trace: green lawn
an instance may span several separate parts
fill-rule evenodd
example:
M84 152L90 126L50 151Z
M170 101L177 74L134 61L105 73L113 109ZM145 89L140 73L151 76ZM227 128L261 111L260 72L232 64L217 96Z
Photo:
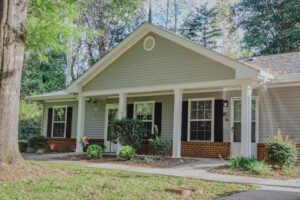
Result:
M43 178L32 180L23 181L5 182L0 183L0 199L21 199L23 200L28 199L32 200L33 199L88 199L180 199L180 196L165 191L166 188L171 187L187 187L200 188L203 190L203 194L196 192L187 198L190 199L212 199L232 193L251 189L255 189L252 187L243 185L219 183L203 181L197 179L181 178L155 175L139 173L127 172L94 168L89 168L72 165L68 165L49 163L34 162L35 164L42 165L53 168L57 168L68 171L70 175L65 177L49 178Z

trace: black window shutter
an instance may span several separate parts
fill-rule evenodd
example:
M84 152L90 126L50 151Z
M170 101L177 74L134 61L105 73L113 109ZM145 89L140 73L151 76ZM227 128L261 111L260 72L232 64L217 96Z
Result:
M133 113L134 105L132 104L128 104L127 107L127 118L132 119L133 119Z
M187 137L188 125L188 101L183 101L182 104L182 129L181 140L183 141L187 141Z
M215 100L215 114L214 128L214 141L217 142L223 142L223 106L224 102L221 98L221 100Z
M67 118L66 133L66 138L71 138L72 121L72 107L68 107L67 110Z
M53 112L53 108L49 108L48 111L48 117L47 132L47 138L51 138L52 126L52 120Z
M155 103L155 107L154 118L155 116L154 120L154 124L157 126L158 130L158 136L162 135L161 134L161 128L162 112L162 103Z

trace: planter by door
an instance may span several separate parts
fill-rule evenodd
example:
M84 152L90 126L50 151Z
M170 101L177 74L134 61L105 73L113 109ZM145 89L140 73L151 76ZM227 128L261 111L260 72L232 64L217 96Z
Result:
M108 104L106 105L105 120L104 142L105 148L105 152L111 152L115 153L117 150L117 144L114 143L110 141L111 129L111 127L110 126L113 120L118 119L118 104Z
M241 155L241 115L242 115L241 111L241 107L242 99L239 97L233 97L231 101L231 146L231 155L232 157L236 157ZM252 118L251 137L252 147L251 145L252 153L252 157L257 158L257 145L259 137L259 124L258 126L259 118L258 120L259 114L259 109L258 111L259 106L258 97L252 97Z

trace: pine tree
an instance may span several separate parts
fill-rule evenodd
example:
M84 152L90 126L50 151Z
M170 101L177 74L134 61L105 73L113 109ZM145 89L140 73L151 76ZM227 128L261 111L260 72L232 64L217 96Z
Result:
M183 24L180 31L182 35L204 46L212 49L216 49L218 47L217 45L216 38L220 37L221 35L221 29L217 27L216 21L216 17L217 13L215 8L208 9L207 4L203 4L200 8L196 8L196 12L191 12Z

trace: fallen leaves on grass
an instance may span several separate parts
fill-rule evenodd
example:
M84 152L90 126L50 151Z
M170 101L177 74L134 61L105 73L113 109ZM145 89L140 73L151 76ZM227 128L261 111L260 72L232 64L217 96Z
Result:
M58 169L53 168L49 168L44 166L37 165L33 163L27 163L19 164L21 163L15 164L5 164L1 163L0 166L0 182L6 181L25 180L39 178L47 178L58 177L67 176L68 174Z

